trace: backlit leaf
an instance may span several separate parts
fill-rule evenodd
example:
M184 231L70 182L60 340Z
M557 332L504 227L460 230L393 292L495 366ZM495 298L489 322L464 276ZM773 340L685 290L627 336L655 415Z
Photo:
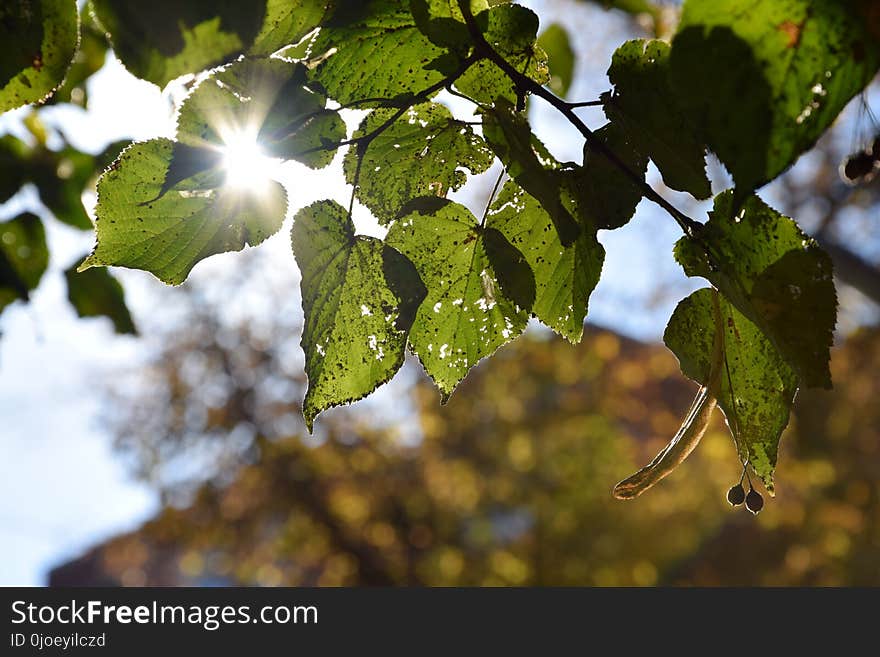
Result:
M675 189L688 192L697 198L707 198L711 193L710 184L705 172L705 147L691 121L682 111L669 82L669 45L661 41L632 40L620 46L614 54L608 73L610 81L615 85L614 93L604 96L606 115L623 130L635 147L653 160L663 176L665 184Z
M295 217L292 232L292 248L302 275L301 284L305 321L302 339L309 385L302 409L310 431L316 415L325 409L362 398L390 379L403 363L406 340L417 307L425 295L424 289L411 263L399 253L375 238L355 235L353 225L345 209L334 201L320 201L300 210Z
M536 43L539 20L534 12L520 5L512 4L502 4L488 9L476 15L476 21L488 44L513 67L539 84L547 83L550 79L546 54ZM517 94L510 78L495 64L485 58L468 69L454 85L460 92L482 103L492 104L499 98L504 98L512 104L518 103Z
M91 5L98 22L109 34L114 51L128 70L138 77L148 80L162 87L171 80L184 74L197 72L232 59L250 46L262 28L267 6L266 0L250 0L246 3L235 0L194 0L188 1L172 0L91 0Z
M583 323L587 313L589 297L599 280L605 253L601 244L597 241L595 231L583 230L574 243L566 248L562 246L548 214L535 199L512 181L508 181L493 204L487 219L487 226L498 230L521 252L534 275L534 303L530 306L532 314L572 343L580 342L583 331Z
M715 206L699 237L713 252L713 262L709 260L700 244L690 238L682 238L675 247L676 257L689 276L701 276L712 282L737 309L759 326L807 386L831 388L829 362L837 304L830 257L811 239L804 234L793 220L778 213L754 196L747 199L738 213L733 216L733 194L729 190L716 197Z
M684 5L680 27L671 47L670 72L674 92L686 108L691 122L733 175L739 200L786 169L802 152L811 147L851 98L871 80L880 65L880 30L876 18L869 17L875 3L859 0L787 0L783 2L764 2L760 0L688 0Z
M317 26L325 17L331 2L327 0L267 0L265 17L261 28L248 52L252 56L268 56L288 45L297 43Z
M516 113L510 102L500 97L494 108L485 112L483 128L486 140L504 165L509 175L524 189L538 200L553 222L563 245L572 244L580 232L580 226L562 199L561 187L563 179L558 170L560 165L532 133L525 116L521 113Z
M392 225L385 242L402 253L414 264L427 290L427 295L419 308L409 338L413 349L446 400L472 367L521 333L526 326L527 314L505 295L497 273L487 254L484 232L468 209L445 199L428 197L414 201L401 211L400 218ZM513 285L519 273L514 273L506 279Z
M410 0L410 7L419 29L436 45L465 54L471 44L471 39L457 0ZM471 12L477 14L488 8L489 4L486 0L472 0L470 4Z
M578 215L582 222L600 229L614 229L622 227L630 221L642 196L642 190L603 154L586 142L584 146L583 166L567 173L567 191L577 203ZM610 123L594 131L595 138L603 143L635 174L643 181L647 168L647 158L635 149L628 134L616 123Z
M168 284L181 284L196 263L210 255L243 249L247 245L257 245L279 229L284 218L286 206L286 194L279 184L272 182L257 191L224 186L224 173L217 168L208 169L176 182L165 194L160 194L172 157L175 142L165 139L156 139L131 145L102 177L98 185L97 224L97 247L80 267L81 271L94 266L122 266L149 271Z
M414 198L433 194L442 196L462 186L466 180L465 168L475 175L487 170L495 158L484 141L474 133L470 126L455 119L446 107L434 103L418 105L406 111L401 117L369 143L363 154L357 196L383 224L391 221L405 204ZM354 137L360 137L370 134L393 116L395 110L379 109L367 115ZM343 164L347 182L354 185L358 164L359 147L353 146L347 153Z
M382 106L388 100L416 95L444 78L437 61L446 52L431 42L419 29L409 8L409 3L396 0L370 0L362 1L346 0L337 4L335 9L307 50L312 58L324 58L312 75L324 88L330 97L342 104L357 102L359 107ZM375 102L362 102L373 98Z
M253 141L266 156L296 160L314 168L326 166L333 158L336 145L346 137L346 128L337 111L326 109L326 97L307 88L305 67L278 59L244 60L217 69L200 83L182 105L178 119L178 140L191 145L221 148L228 144L243 140Z
M724 366L720 374L719 388L713 391L732 431L741 461L748 463L761 478L768 491L773 493L773 474L777 460L778 444L783 430L788 423L790 409L797 390L797 376L774 345L766 338L762 330L736 309L734 305L713 290L708 288L699 290L680 302L670 319L664 337L666 345L676 354L685 375L701 384L706 384L709 378L716 330L723 330Z
M78 44L78 18L76 2L72 0L4 0L0 9L0 99L0 113L25 105L44 101L61 85L69 68Z

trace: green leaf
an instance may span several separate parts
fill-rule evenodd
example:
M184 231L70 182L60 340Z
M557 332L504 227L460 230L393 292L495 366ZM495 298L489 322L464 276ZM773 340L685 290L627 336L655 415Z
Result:
M30 182L37 186L41 200L59 221L76 228L87 230L93 228L92 223L82 203L82 193L92 181L96 171L101 168L95 157L67 146L59 151L51 151L38 144L32 147L10 135L0 136L0 203L15 194L23 184Z
M369 142L362 156L357 191L357 198L367 206L382 223L387 223L394 219L400 209L413 198L430 195L444 196L450 191L459 189L466 181L465 167L474 175L487 170L494 160L494 155L483 140L475 134L470 126L454 119L450 111L442 105L432 103L414 106L406 111L399 119ZM376 109L365 118L354 137L359 138L370 134L394 116L395 109ZM346 179L349 184L355 184L361 147L353 146L347 153L343 162Z
M332 161L337 144L346 138L346 126L336 110L325 109L326 97L306 88L306 70L304 66L277 59L246 59L215 70L199 84L182 105L179 115L177 137L181 142L198 147L210 146L222 148L225 144L243 139L253 140L267 156L285 159L294 159L314 168L324 167Z
M401 211L400 217L391 227L385 241L412 261L427 289L427 295L419 308L409 338L426 371L438 387L445 402L472 366L521 333L526 326L527 314L505 295L499 279L504 279L509 287L521 279L521 270L499 275L488 258L484 232L468 209L445 199L426 197L414 201Z
M315 417L323 410L363 398L392 378L403 362L407 334L418 306L426 293L412 264L398 252L372 237L355 236L354 227L345 209L334 201L319 201L299 211L295 217L292 232L292 248L301 272L301 287L305 322L301 342L305 357L309 385L302 409L310 432Z
M508 181L491 207L487 220L487 226L499 230L524 257L534 276L534 303L529 306L533 315L571 342L578 343L582 336L584 319L587 313L589 297L599 280L605 253L594 232L583 230L573 245L566 247L562 246L548 214L535 199L512 181Z
M0 203L17 192L23 184L30 182L38 188L40 199L58 220L70 226L85 230L93 229L92 223L82 202L82 194L91 184L95 176L107 163L102 159L68 146L56 151L45 148L45 128L35 113L31 113L26 123L37 141L33 147L10 135L0 136Z
M756 196L748 197L738 214L733 215L734 199L731 190L717 196L710 218L698 235L700 243L684 237L675 246L675 256L689 276L701 276L711 281L738 310L760 327L807 386L831 388L829 362L837 304L830 257L791 220L766 205ZM713 255L711 263L700 244L708 245Z
M448 48L461 54L465 54L471 45L471 38L457 0L410 0L410 7L416 23L420 30L434 44L444 48ZM471 0L470 5L471 13L477 14L488 8L487 0Z
M88 98L87 89L87 80L104 66L109 45L103 33L95 26L86 12L81 18L79 46L73 58L62 85L55 92L46 104L67 103L72 103L86 108Z
M566 96L574 78L575 58L575 53L570 43L568 32L562 25L555 23L545 29L538 38L537 44L547 55L550 78L548 86L555 94L561 97Z
M673 42L670 65L673 89L688 111L689 118L731 173L736 183L738 199L746 197L754 189L778 175L814 144L851 98L865 87L880 66L880 35L869 15L871 2L827 0L787 0L783 2L763 2L759 0L689 0L685 3L679 31Z
M710 184L705 171L705 147L689 119L680 108L676 96L671 87L669 77L670 46L662 41L632 40L620 46L614 54L607 76L615 87L614 93L603 96L605 110L608 117L628 134L634 146L653 160L663 177L665 184L674 189L688 192L698 199L708 198L711 194Z
M248 52L252 56L269 56L288 45L296 44L321 23L328 12L328 7L331 3L327 0L266 0L266 14L261 28Z
M0 223L0 310L17 299L29 301L29 292L37 287L48 265L49 257L43 224L38 216L28 213L24 213L14 218Z
M594 226L598 229L617 229L628 223L642 197L642 191L616 166L587 142L584 146L584 165L567 173L567 183L564 187L575 201L582 224ZM634 173L644 179L647 166L647 158L634 148L627 133L618 124L610 123L593 132L595 137L603 143Z
M77 273L75 265L65 271L69 301L80 317L92 317L105 316L112 321L116 333L137 335L137 331L125 302L123 286L105 269L97 268Z
M577 238L581 229L563 200L561 187L564 177L559 174L559 164L532 133L525 116L515 112L510 102L500 97L495 107L484 112L483 128L484 136L492 149L501 160L510 176L524 189L537 199L551 218L563 245L571 245Z
M0 113L21 106L46 100L62 83L77 47L79 22L75 0L4 0L0 13L0 41L3 45L0 57Z
M56 219L70 226L84 230L91 230L93 225L82 202L83 192L90 188L97 173L103 170L118 154L121 142L111 145L102 153L94 156L68 146L58 151L49 150L38 143L33 147L10 135L0 136L0 203L18 192L22 185L29 182L37 186L40 198ZM31 125L39 130L40 122ZM113 155L108 160L108 153Z
M539 21L536 14L527 8L514 4L504 4L488 8L474 17L485 39L491 47L518 71L540 84L546 84L550 79L546 53L535 43ZM504 98L512 104L518 103L517 93L510 78L495 64L484 59L472 66L455 82L455 86L460 92L481 103L492 104L499 98Z
M230 60L247 49L263 27L267 4L266 0L236 1L180 0L90 0L95 17L109 34L114 51L127 69L135 75L163 87L171 80L184 74L196 73L204 69Z
M181 284L197 262L211 255L243 249L245 245L257 245L279 229L285 216L286 194L278 183L268 183L265 189L244 190L223 186L224 173L214 167L178 181L164 194L160 193L170 166L175 143L167 138L132 144L103 175L98 183L97 226L97 247L80 267L80 271L96 266L122 266L149 271L168 284Z
M357 103L359 107L376 107L395 99L414 96L445 78L436 60L447 52L433 44L418 28L407 3L396 0L368 0L361 2L340 2L308 49L312 58L323 59L312 75L324 88L330 97L342 104ZM375 102L363 102L373 98Z
M38 188L41 200L58 220L70 226L84 230L91 230L93 225L82 203L82 193L93 179L97 170L95 157L71 147L67 147L59 152L44 151L32 161L31 178Z
M531 310L535 301L536 293L536 284L533 271L522 252L510 243L505 235L500 231L493 227L486 226L482 231L483 246L489 261L494 270L503 295L514 303L517 307L527 311Z
M12 135L7 135L0 136L0 203L4 202L17 193L29 178L30 170L29 160L32 156L32 149L26 143Z
M722 340L724 363L717 389L712 391L725 414L741 460L748 463L763 482L769 492L773 494L773 473L776 465L779 439L788 422L790 409L797 391L797 376L776 348L765 336L764 332L719 293L717 297L717 310L714 290L707 288L697 291L679 303L671 318L664 335L664 341L677 357L685 375L701 384L707 384L711 369L711 362L716 331L720 328L723 332Z

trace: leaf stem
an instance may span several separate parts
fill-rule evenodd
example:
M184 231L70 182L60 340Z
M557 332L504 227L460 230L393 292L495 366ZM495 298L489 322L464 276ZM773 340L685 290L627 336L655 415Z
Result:
M497 193L506 171L502 168L489 196L480 222L480 228L484 227L489 211Z
M353 220L353 208L359 184L360 175L362 167L363 156L360 153L357 158L355 173L353 179L348 211L348 216L349 220Z
M452 95L463 99L470 102L475 105L481 108L486 108L488 106L468 96L453 88L450 83L446 87L446 91Z

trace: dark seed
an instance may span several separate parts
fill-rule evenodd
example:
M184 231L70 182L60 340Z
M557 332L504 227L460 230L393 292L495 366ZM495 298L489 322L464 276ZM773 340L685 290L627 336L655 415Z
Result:
M728 490L727 495L727 501L733 506L739 506L745 501L746 495L743 487L741 483L739 483Z
M755 490L751 489L745 499L747 509L755 515L759 513L763 507L764 503L762 495Z
M850 182L857 182L873 173L875 161L874 157L870 152L862 151L851 155L847 158L843 166L843 175L846 180Z

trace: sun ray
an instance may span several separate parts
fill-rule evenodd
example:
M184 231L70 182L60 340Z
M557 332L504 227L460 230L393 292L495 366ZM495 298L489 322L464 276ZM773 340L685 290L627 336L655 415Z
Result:
M270 182L277 178L278 160L268 157L262 149L257 139L256 130L245 130L233 131L219 136L224 140L221 149L223 156L222 164L226 173L226 184L237 189L246 190L252 193L259 193L265 190Z

